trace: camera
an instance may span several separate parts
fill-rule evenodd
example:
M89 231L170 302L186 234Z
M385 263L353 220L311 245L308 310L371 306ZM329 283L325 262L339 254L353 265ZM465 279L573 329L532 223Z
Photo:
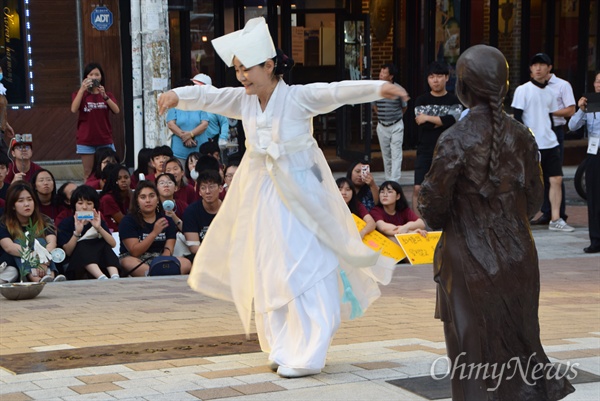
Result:
M24 134L15 134L15 141L19 143L32 143L32 134L30 133L26 133Z
M92 79L92 83L91 87L93 88L94 87L99 87L100 85L100 81L96 79Z

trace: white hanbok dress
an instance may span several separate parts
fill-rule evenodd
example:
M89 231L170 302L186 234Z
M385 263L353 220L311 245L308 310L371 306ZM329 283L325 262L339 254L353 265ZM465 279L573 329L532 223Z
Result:
M370 102L380 98L382 81L350 81L328 84L288 86L281 79L263 112L256 95L246 95L244 87L219 89L209 86L193 86L175 89L179 97L178 109L199 109L242 120L247 138L247 151L234 177L225 200L210 227L195 258L188 282L193 289L210 296L234 302L247 334L250 330L251 313L254 308L257 331L262 350L271 354L268 358L281 366L293 368L320 369L324 367L327 350L342 318L358 317L380 294L377 282L389 284L395 262L372 251L364 245L322 153L312 135L312 116L332 111L344 104Z

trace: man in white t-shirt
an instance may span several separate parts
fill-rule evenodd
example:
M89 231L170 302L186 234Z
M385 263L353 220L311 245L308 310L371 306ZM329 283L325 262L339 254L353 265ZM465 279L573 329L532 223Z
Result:
M550 72L546 78L548 82L547 86L553 93L557 101L557 105L559 109L552 114L553 122L553 130L559 143L561 165L564 159L564 139L566 128L567 118L571 117L576 111L575 104L576 104L572 88L569 82L558 77L554 73ZM545 182L544 201L541 208L542 215L537 219L532 220L532 224L546 225L550 222L551 216L551 209L549 199L548 182ZM562 195L560 211L560 217L567 221L567 216L565 212L565 188L563 183L561 187ZM553 69L553 65L549 65L551 71Z
M549 197L551 208L551 220L549 224L549 230L570 232L575 230L560 217L560 208L562 196L562 164L560 156L560 147L556 135L552 129L553 125L552 114L559 110L556 98L551 90L547 87L548 83L547 78L550 72L551 64L550 58L545 53L538 53L532 59L530 63L531 80L517 88L514 94L512 105L515 118L533 131L541 156L541 165L544 177L548 179L550 185L549 192Z

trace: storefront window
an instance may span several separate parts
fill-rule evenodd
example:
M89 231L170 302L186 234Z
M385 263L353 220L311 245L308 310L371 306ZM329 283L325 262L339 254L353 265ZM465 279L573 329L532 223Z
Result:
M345 4L345 0L290 0L292 4L292 9L299 9L297 10L306 9L327 9L342 8Z
M28 24L28 0L0 0L3 9L0 45L0 64L3 74L2 84L6 89L6 97L9 104L16 107L22 105L28 108L34 100L31 67L31 45L29 41Z
M460 31L461 27L460 20L460 0L438 0L436 4L435 29L435 39L436 59L437 61L448 65L450 72L450 78L447 85L448 91L454 91L456 80L455 68L457 60L460 55Z
M292 26L292 57L298 65L309 66L335 66L335 61L336 50L335 41L335 14L297 14L292 11L292 20L295 25ZM355 25L348 25L348 34L356 36Z

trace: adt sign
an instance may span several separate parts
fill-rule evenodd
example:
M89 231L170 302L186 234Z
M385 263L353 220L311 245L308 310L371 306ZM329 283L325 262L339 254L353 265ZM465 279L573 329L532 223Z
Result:
M94 9L91 14L91 22L94 28L100 31L106 31L112 26L113 22L113 15L111 11L107 7L103 6L99 6Z

